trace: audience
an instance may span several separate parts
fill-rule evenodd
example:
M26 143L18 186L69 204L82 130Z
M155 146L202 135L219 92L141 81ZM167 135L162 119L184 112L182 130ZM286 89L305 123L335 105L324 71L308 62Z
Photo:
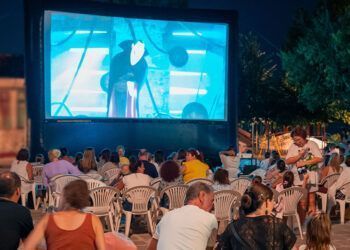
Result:
M232 178L236 178L239 171L240 159L236 154L232 145L227 150L219 152L219 156L222 164L222 167L228 171L229 173L229 177Z
M24 148L21 148L17 154L16 158L17 159L13 161L11 165L10 171L14 172L21 177L22 177L29 181L33 180L33 169L32 165L28 162L30 157L29 154L29 150ZM21 188L21 190L25 193L29 193L32 189L32 184L23 182Z
M59 159L60 155L60 151L57 149L53 149L48 152L48 155L50 162L43 167L42 175L43 179L44 186L48 186L49 182L49 180L53 177L57 175L64 174L81 175L81 172L75 167L72 164L65 160L61 160Z
M324 250L335 250L336 248L332 245L331 240L331 222L329 216L325 213L322 213L318 214L309 221L307 225L306 238L306 244L301 245L298 249L301 250L308 250L306 249L313 250L319 250L317 249Z
M69 156L69 152L67 148L65 147L63 147L59 149L61 153L60 159L65 160L71 163L72 165L74 162L74 158L73 158Z
M98 217L92 214L82 212L81 210L89 205L89 193L87 183L82 180L75 180L66 185L63 190L63 200L61 198L60 211L52 214L46 214L40 221L24 243L24 249L27 250L36 249L43 237L46 241L47 249L95 249L104 250L105 248L103 229L102 225Z
M281 160L278 160L275 167L270 168L266 174L265 178L265 182L267 182L272 188L276 188L276 186L282 182L282 180L283 176L286 171L286 165L284 161L280 159Z
M78 165L80 161L83 157L83 153L81 152L77 152L75 155L75 159L73 164L74 166L78 166Z
M327 176L335 173L339 173L342 171L342 167L340 166L340 162L341 163L339 154L335 153L333 153L330 157L329 162L328 160L328 165L324 167L321 169L319 179L321 180L325 178Z
M81 172L85 174L90 173L96 173L97 169L97 164L96 160L95 151L93 148L89 147L84 150L83 157L79 162L78 167Z
M274 207L273 194L269 188L261 184L256 184L251 186L243 196L241 202L241 207L242 215L239 219L232 222L228 225L225 231L221 236L218 249L281 249L292 249L296 241L296 237L292 231L282 220L272 216L272 211Z
M123 145L118 145L116 149L117 152L119 157L119 162L122 163L129 163L127 164L131 163L127 157L125 157L125 149Z
M260 176L254 176L252 180L252 185L258 184L262 184L262 177Z
M276 191L280 193L282 191L293 186L294 186L294 174L290 171L286 171L288 172L284 173L282 183L278 184L276 187ZM283 215L284 203L282 196L280 196L279 195L277 204L275 205L276 217L282 219Z
M181 166L186 159L186 150L184 149L179 149L177 153L177 160L176 158L177 163Z
M161 164L165 161L164 152L160 150L157 150L154 154L154 159L151 163L155 165L156 168L158 173L159 173Z
M153 250L157 249L161 250L166 249L189 249L204 250L206 249L208 240L212 233L217 229L218 225L217 221L214 215L209 212L212 210L214 196L212 187L200 182L190 186L186 194L185 202L185 206L166 213L158 224L152 239L148 247L149 250Z
M103 166L100 168L99 173L103 174L106 171L110 169L120 168L119 167L119 156L117 152L112 152L107 162L105 162Z
M12 250L17 249L19 245L21 240L23 241L29 234L33 228L33 224L31 215L30 211L26 208L22 206L17 203L21 195L21 181L19 177L16 173L7 171L0 173L0 238L1 236L0 245L0 250Z
M266 153L265 151L264 158L265 159L260 162L260 169L262 169L266 171L269 169L271 160L270 155L271 157L271 153L267 151Z
M139 160L142 161L143 165L145 169L145 174L150 176L151 178L155 178L159 176L158 173L158 172L154 164L150 163L148 160L149 154L147 150L140 150L139 155Z
M230 184L229 175L228 171L226 169L218 168L214 175L214 183L212 186L214 190L215 191L228 190L232 190L232 188Z
M193 149L189 149L186 153L186 160L183 164L183 168L182 170L184 182L186 183L193 179L198 178L206 178L208 174L209 166L196 158L198 158L200 154L197 150Z
M105 164L110 161L111 154L111 150L107 148L106 148L102 150L99 155L99 160L97 164L97 169L100 170L104 165Z
M183 180L181 172L180 167L176 162L172 160L168 160L168 161L163 162L161 166L160 167L160 175L161 181L159 185L159 191L160 191L167 187L172 185L183 184Z

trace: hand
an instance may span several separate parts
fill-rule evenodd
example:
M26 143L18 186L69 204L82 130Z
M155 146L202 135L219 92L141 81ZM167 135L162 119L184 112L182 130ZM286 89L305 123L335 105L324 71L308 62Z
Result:
M304 149L300 151L299 154L300 158L303 158L309 150L310 149Z
M296 164L297 169L298 168L303 167L306 165L305 162L306 161L298 161Z

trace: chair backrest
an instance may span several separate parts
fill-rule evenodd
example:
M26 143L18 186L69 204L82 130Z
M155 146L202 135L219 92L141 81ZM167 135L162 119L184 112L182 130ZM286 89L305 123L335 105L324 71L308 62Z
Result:
M326 188L328 188L334 184L336 182L340 175L340 173L333 173L335 174L331 174L325 177L321 180L320 185L322 185Z
M104 186L106 187L99 187L95 188L90 191L90 196L92 200L93 206L94 207L105 207L110 206L114 199L118 197L119 196L119 192L117 189L110 187Z
M91 177L85 174L81 174L83 175L78 175L78 177L85 180L86 179L93 179Z
M279 197L282 197L284 206L283 214L293 214L297 212L297 207L300 200L301 200L305 193L305 189L300 187L290 187L292 188L288 188L280 192Z
M273 193L273 199L277 204L278 200L278 197L280 193L275 189L271 188L271 189Z
M214 212L217 219L219 221L231 220L232 214L232 210L233 206L239 202L241 198L241 194L239 192L230 190L224 190L220 191L214 192Z
M350 196L350 182L348 182L344 184L338 189L343 191L341 192L344 193L347 198L349 198Z
M138 213L144 213L148 211L148 204L151 198L151 197L155 197L157 191L155 188L148 186L137 186L127 190L123 195L123 198L127 198L132 204L132 212L137 214Z
M173 210L173 209L182 207L184 204L187 191L189 187L188 185L182 185L178 184L180 185L172 185L165 188L161 191L160 196L160 200L166 194L169 200L169 210Z
M88 176L93 179L101 181L103 178L100 174L96 173L87 173L86 176Z
M208 185L212 185L213 183L213 181L209 179L205 178L197 178L193 179L189 181L186 183L184 184L189 185L191 185L195 183L200 182L204 183Z
M158 178L154 178L150 183L150 187L151 186L155 188L158 189L159 185L160 185L161 179L160 177L156 177Z
M89 178L91 179L84 179L84 181L86 181L88 185L88 189L91 190L98 187L105 187L106 185L106 184L98 180L93 179Z
M120 169L114 168L112 169L110 169L106 171L103 173L103 177L107 180L109 180L111 177L116 175L120 173Z
M72 181L82 179L77 176L69 175L63 175L58 177L53 180L54 187L54 191L57 193L62 193L64 186L68 184L68 183Z
M104 173L109 170L112 169L116 169L116 166L111 164L112 165L106 166L103 167L103 165L98 171L98 173L102 176L104 176Z
M251 184L251 179L247 178L244 178L240 177L240 178L233 180L230 185L231 185L233 191L236 191L239 192L242 196L246 190Z
M42 176L43 166L44 165L37 165L33 166L33 176Z

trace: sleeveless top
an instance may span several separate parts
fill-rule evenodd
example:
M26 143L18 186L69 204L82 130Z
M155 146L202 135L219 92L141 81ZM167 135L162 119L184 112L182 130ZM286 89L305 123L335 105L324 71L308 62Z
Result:
M14 160L11 165L10 171L14 172L19 175L23 177L28 180L29 180L26 166L28 165L28 161L22 161ZM32 184L23 182L21 182L21 189L22 193L27 193L31 191L32 189Z
M83 222L79 227L73 230L65 230L58 227L55 222L53 218L53 214L50 213L47 226L45 233L45 237L48 250L55 249L53 250L60 249L68 250L85 249L83 250L97 249L95 245L95 233L93 229L92 222L92 214L87 213Z

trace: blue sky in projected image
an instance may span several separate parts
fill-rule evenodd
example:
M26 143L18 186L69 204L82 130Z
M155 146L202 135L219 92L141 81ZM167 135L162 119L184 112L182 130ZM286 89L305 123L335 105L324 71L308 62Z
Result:
M157 116L145 83L140 92L139 105L139 118L180 118L184 107L190 102L197 102L203 105L207 111L210 119L217 120L226 120L226 63L228 26L224 24L177 22L135 19L130 19L137 39L143 41L148 54L145 58L148 66L148 72L147 76L158 111L163 116ZM132 39L130 27L124 18L116 18L98 16L53 12L51 23L51 41L46 43L45 51L51 50L51 85L46 82L46 87L51 86L51 103L62 102L67 93L84 50L90 31L93 30L93 34L80 70L65 102L67 109L62 109L57 116L64 117L76 116L97 117L106 117L107 107L107 94L101 87L101 77L109 72L110 64L110 54L115 55L123 51L118 45L123 41ZM169 51L175 47L183 47L188 55L188 60L182 67L176 67L169 59ZM55 114L59 105L53 104L51 111L51 117ZM146 36L149 32L150 39Z

